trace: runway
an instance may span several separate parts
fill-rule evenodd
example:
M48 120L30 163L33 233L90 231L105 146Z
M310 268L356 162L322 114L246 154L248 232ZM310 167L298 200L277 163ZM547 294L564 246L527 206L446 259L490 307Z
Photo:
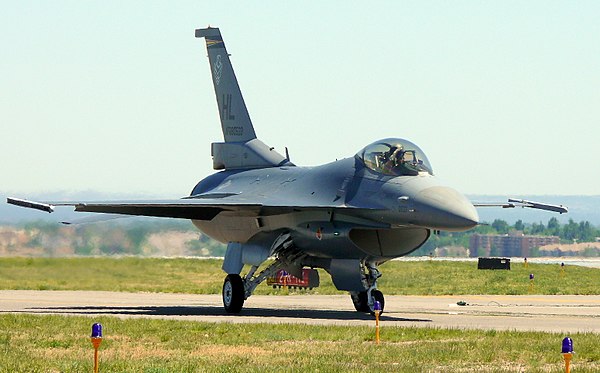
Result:
M163 293L134 293L79 291L0 291L0 313L52 314L90 316L107 315L125 318L138 317L214 322L247 323L298 323L332 325L373 325L373 316L355 312L349 296L341 295L327 296L323 295L253 296L247 300L240 315L229 315L224 312L220 295L167 294ZM537 295L515 296L472 295L468 296L386 296L385 312L381 317L382 326L406 326L467 329L526 330L568 333L589 332L600 333L600 296L579 296L575 295L547 296ZM467 302L465 306L456 305L460 301Z

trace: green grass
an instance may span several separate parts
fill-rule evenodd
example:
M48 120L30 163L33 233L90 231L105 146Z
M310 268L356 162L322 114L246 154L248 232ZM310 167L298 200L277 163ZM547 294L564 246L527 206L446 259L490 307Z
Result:
M149 319L123 319L104 316L94 320L83 317L16 315L0 315L0 372L73 372L92 371L93 351L89 338L92 322L102 322L104 329L104 339L100 348L100 371L105 372L288 371L356 372L371 371L426 372L564 372L563 359L560 353L560 345L563 335L548 333L527 332L471 331L391 327L382 326L382 344L374 344L374 328L363 326L321 326L296 324L236 324L195 322ZM600 370L600 334L573 334L573 339L576 352L573 363L573 372L596 372Z
M562 276L560 266L555 264L528 264L527 268L521 263L512 263L511 270L477 270L477 262L458 262L440 261L406 262L393 261L385 264L380 268L384 275L379 282L379 288L387 294L410 295L467 295L476 294L505 295L538 294L550 295L561 294L600 294L600 269L577 266L566 266ZM530 285L529 274L534 274L534 285L531 291Z
M0 289L38 290L97 290L135 292L165 292L215 294L220 293L224 276L220 268L221 260L165 259L128 257L124 258L0 258Z
M220 294L224 273L220 270L222 260L176 259L163 259L128 257L124 258L0 258L0 289L67 290L104 290L108 291L188 293L195 294ZM526 269L522 264L512 263L512 270L477 270L475 262L428 261L416 262L393 261L380 266L383 276L379 282L379 288L387 295L461 295L484 294L600 294L600 269L571 266L567 266L562 277L559 265L531 264ZM328 294L338 294L326 272L321 271L321 286L309 293ZM281 294L282 290L275 290L263 284L257 288L256 294ZM535 274L535 285L530 292L529 273Z
M366 326L323 326L299 324L240 324L193 322L151 319L123 319L108 317L43 316L19 314L0 314L0 372L68 372L91 371L93 352L88 336L93 322L103 322L105 335L100 354L101 372L294 371L317 371L480 372L564 372L560 346L563 335L552 333L388 327L382 322L382 345L373 344L374 329ZM97 290L199 293L220 293L223 276L219 260L124 258L0 258L0 289L19 289ZM478 271L474 262L419 262L391 262L380 267L384 274L379 287L387 294L433 295L454 294L529 294L529 273L535 273L534 294L600 294L600 269L568 266L563 278L557 265L530 264L528 268L514 263L511 271ZM573 372L600 372L600 334L572 334L577 353L573 362ZM332 285L329 276L321 272L322 286L312 292L323 294L339 293ZM263 284L256 293L267 294L276 291Z

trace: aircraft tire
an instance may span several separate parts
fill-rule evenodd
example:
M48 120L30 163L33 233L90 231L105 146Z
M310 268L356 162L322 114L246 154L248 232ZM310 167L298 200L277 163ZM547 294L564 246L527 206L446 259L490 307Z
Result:
M371 290L371 295L373 299L373 305L375 301L379 301L381 306L381 309L380 314L382 314L384 309L385 301L384 296L382 292L378 290ZM367 305L368 308L370 309L366 312L370 312L373 316L375 314L374 310Z
M240 275L236 274L228 274L225 279L223 286L222 293L224 307L227 313L239 313L243 306L244 300L244 285Z
M356 311L366 313L371 312L371 311L368 305L367 294L366 290L358 293L354 292L350 293L350 295Z

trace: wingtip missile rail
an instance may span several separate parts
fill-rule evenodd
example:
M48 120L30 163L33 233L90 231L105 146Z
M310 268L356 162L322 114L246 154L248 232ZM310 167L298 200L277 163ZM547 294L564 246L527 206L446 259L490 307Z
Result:
M531 208L549 211L557 212L561 214L568 212L568 208L562 205L556 205L537 202L532 201L515 199L509 198L508 201L510 203L516 203L515 207L516 206Z
M10 204L22 207L30 208L48 212L49 213L55 212L54 211L54 206L50 204L48 204L37 202L27 200L8 197L7 199L7 203Z
M561 205L556 205L543 203L520 199L509 198L506 203L486 203L488 202L481 203L472 203L476 207L490 207L513 208L519 207L526 208L530 208L543 210L555 212L562 214L568 212L568 207Z

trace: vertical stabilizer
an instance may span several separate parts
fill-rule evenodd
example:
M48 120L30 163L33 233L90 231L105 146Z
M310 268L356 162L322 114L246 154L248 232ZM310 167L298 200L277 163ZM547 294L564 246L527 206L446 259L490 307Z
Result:
M194 35L198 38L204 37L206 42L212 77L219 110L220 118L225 142L245 142L257 138L240 90L233 68L219 29L210 27L205 29L197 29Z
M213 169L246 169L285 166L293 166L288 157L283 156L257 138L245 104L241 92L219 29L210 27L203 29L197 29L194 34L198 38L205 38L211 71L219 112L224 139L225 143L213 143L211 151L213 158Z

